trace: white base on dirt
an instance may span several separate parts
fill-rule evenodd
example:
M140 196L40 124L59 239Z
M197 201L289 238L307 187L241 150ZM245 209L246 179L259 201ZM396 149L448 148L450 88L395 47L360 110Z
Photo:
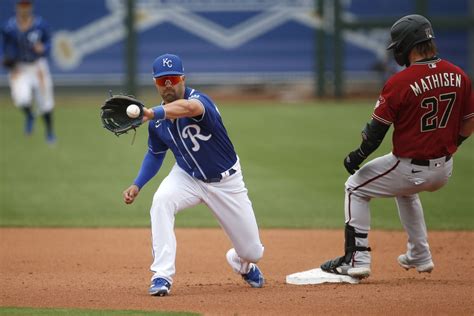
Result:
M358 284L360 280L346 275L341 275L330 273L324 271L319 268L310 270L296 273L292 274L286 276L286 283L296 285L322 284L323 283L343 283Z

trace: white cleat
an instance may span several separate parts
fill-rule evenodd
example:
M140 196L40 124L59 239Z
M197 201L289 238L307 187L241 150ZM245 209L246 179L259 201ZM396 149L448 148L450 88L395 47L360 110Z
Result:
M371 269L367 267L354 267L356 268L351 268L347 270L347 274L352 277L359 279L363 279L369 277L371 273Z
M416 265L411 263L406 255L407 254L403 254L398 257L398 262L401 267L407 270L414 268L420 273L431 273L434 268L434 264L431 260L430 262L426 264Z

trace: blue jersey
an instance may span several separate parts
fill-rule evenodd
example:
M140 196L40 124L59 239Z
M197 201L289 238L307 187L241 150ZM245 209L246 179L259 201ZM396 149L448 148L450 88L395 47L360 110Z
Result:
M200 101L204 107L204 113L198 117L190 118L178 118L173 121L168 119L162 120L151 120L149 123L149 137L148 141L149 149L153 154L163 153L170 149L173 153L179 166L190 175L196 178L203 180L218 178L222 172L224 172L231 168L237 161L237 156L224 126L219 112L216 106L208 96L196 90L186 87L184 99L195 99Z
M48 55L51 47L51 37L49 29L45 21L40 17L35 16L30 28L24 32L20 31L16 22L16 17L10 18L2 29L3 45L3 57L6 58L12 59L19 62L33 62L39 58ZM41 54L36 53L33 48L35 43L40 42L45 46L45 51Z

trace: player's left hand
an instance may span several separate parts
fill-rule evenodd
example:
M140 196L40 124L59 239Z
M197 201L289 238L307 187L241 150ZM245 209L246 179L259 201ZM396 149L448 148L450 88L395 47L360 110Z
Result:
M356 149L358 150L353 151L348 154L344 160L344 166L346 169L350 174L354 174L356 170L360 169L359 168L359 165L365 160L366 156L363 155L360 151L360 149Z

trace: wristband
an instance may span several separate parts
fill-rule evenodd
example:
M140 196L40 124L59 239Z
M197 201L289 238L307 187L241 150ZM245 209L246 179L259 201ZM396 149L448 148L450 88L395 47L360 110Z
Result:
M154 119L156 120L160 120L165 119L165 110L163 106L161 105L153 108L152 109L154 113Z

